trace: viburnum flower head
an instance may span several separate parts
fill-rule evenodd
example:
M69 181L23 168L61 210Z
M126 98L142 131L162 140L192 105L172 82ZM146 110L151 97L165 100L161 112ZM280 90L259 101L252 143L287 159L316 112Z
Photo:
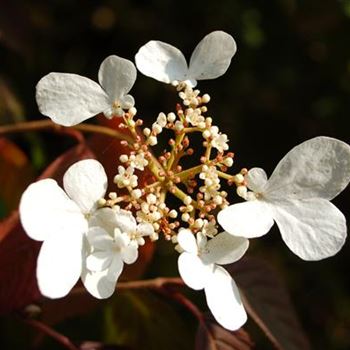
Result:
M204 290L208 306L216 320L224 327L230 330L235 330L241 327L247 321L247 316L242 303L237 286L231 276L223 267L219 266L236 262L242 257L248 248L249 244L247 239L240 237L235 237L225 232L220 233L208 241L206 236L202 232L197 233L197 240L189 229L181 229L177 237L180 248L184 251L179 255L178 263L179 273L186 284L191 288L195 290Z
M80 123L102 112L107 118L123 115L123 110L127 110L134 106L134 98L128 94L135 82L137 73L134 64L130 61L114 55L106 58L101 64L98 75L99 84L88 78L76 74L64 73L51 73L43 77L38 83L36 89L36 99L40 112L44 115L49 117L56 123L65 126L72 126Z
M254 168L249 171L246 177L248 188L254 192L247 192L247 202L232 205L219 212L218 219L221 226L231 234L248 238L259 237L267 233L275 221L287 246L297 255L304 260L318 260L332 256L340 250L346 239L346 221L344 215L329 201L340 193L348 184L350 180L350 146L343 142L329 137L317 137L302 143L291 150L279 163L269 179L263 169Z
M68 294L78 280L82 272L85 251L84 236L89 231L89 221L98 211L98 200L105 195L107 187L107 177L102 165L97 160L90 159L80 161L72 165L65 173L63 179L64 190L52 179L41 180L30 185L22 195L19 208L21 222L28 236L37 241L43 241L37 261L37 277L39 288L42 294L51 298L59 298ZM106 217L114 214L111 208L103 209Z
M140 48L135 57L136 65L139 71L145 75L165 83L172 83L175 81L187 81L191 87L195 87L198 80L205 80L218 78L226 72L230 64L232 58L236 51L236 44L232 36L222 31L214 31L203 38L193 52L188 66L185 58L181 51L173 46L161 41L150 41Z

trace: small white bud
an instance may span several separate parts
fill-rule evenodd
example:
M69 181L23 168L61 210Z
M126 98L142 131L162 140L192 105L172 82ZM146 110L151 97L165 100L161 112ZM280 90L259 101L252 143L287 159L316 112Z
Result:
M160 113L159 114L157 118L157 122L161 127L165 127L167 123L167 119L166 115L162 112Z
M151 130L149 128L145 128L144 130L143 128L143 134L147 137L151 134Z
M208 130L204 130L202 134L203 138L208 139L211 135L210 131Z
M135 199L139 199L142 195L142 191L139 189L134 189L133 191L132 189L131 196Z
M182 122L180 121L176 121L175 124L175 130L180 131L184 129L184 126Z
M132 117L136 115L137 113L137 109L135 107L131 107L128 111L128 112L131 116Z
M241 174L236 174L234 178L235 178L235 182L238 183L242 183L244 180L244 176Z
M189 196L186 196L183 201L184 204L188 206L189 205L191 204L192 200L193 199Z
M156 123L155 122L152 126L152 131L156 134L160 134L162 131L162 126L160 124Z
M224 162L223 162L225 166L230 167L233 165L233 159L230 157L226 157L228 158L225 158Z
M203 98L201 99L203 103L208 103L210 101L210 97L209 94L205 94L201 97Z
M155 136L150 136L148 139L149 145L153 146L157 144L158 143L157 141L157 137Z
M117 196L116 192L110 192L108 196L109 196L110 199L114 200L118 197Z
M187 222L188 222L189 218L190 220L190 215L187 213L183 213L181 216L182 221Z
M238 195L239 196L245 199L247 198L247 187L242 185L241 185L237 187L236 191Z
M169 215L168 213L169 217L175 219L176 218L178 214L176 210L172 209L169 213Z
M167 115L167 120L171 123L173 123L176 119L176 117L175 113L172 112Z
M124 163L128 161L128 156L126 154L122 154L119 158L120 162Z

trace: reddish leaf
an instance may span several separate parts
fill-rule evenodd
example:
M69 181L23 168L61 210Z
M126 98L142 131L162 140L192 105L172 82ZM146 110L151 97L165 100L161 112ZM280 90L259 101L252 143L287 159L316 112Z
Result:
M25 306L38 300L40 296L37 285L35 273L37 257L41 243L30 239L25 233L20 223L18 212L14 212L8 219L0 223L0 314L4 314L14 310L22 309ZM65 170L73 163L81 159L93 157L93 153L86 146L81 144L70 150L55 160L43 173L40 178L52 177L60 181Z
M16 208L18 202L22 192L29 184L33 173L32 168L25 154L12 142L5 138L0 138L0 182L3 186L0 186L0 196L6 204L6 208L10 211Z
M310 348L308 341L300 325L294 309L287 291L285 287L275 270L270 267L267 263L259 259L253 258L246 258L230 266L226 266L241 289L244 298L243 301L247 311L250 316L262 330L276 348L282 350L305 350Z
M204 323L200 323L196 336L195 349L198 350L249 350L253 348L254 344L250 338L249 334L242 328L236 331L229 331L220 326L211 316L207 316L209 317L205 317Z
M4 221L0 223L0 305L0 314L5 314L13 310L22 308L38 299L40 295L37 285L35 275L36 261L40 246L40 243L29 238L24 232L19 220L18 212L16 212Z

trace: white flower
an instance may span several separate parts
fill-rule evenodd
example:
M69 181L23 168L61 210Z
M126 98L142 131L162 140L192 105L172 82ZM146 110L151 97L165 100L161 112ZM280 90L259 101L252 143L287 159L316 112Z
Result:
M138 246L144 244L144 236L151 236L154 232L152 225L147 223L143 223L137 224L135 219L130 212L122 209L116 213L114 220L115 226L105 227L104 228L100 225L91 227L87 235L88 241L92 248L92 252L87 256L86 263L86 267L90 276L90 281L86 286L90 292L96 297L101 299L109 297L113 293L117 281L123 269L124 263L131 264L137 260L138 254Z
M287 246L297 255L304 260L318 260L332 256L340 250L346 238L346 223L344 215L329 201L339 194L347 185L350 180L350 146L341 141L327 137L316 137L295 147L280 161L269 180L263 170L259 168L250 169L246 178L248 186L255 193L249 192L251 200L228 207L221 211L218 216L218 221L226 231L232 234L250 238L262 236L268 232L275 221Z
M118 166L118 173L114 178L114 183L116 183L119 188L121 188L131 186L132 188L136 187L138 183L138 179L137 175L134 174L134 169L131 165L126 169L122 166Z
M222 134L217 126L211 126L207 133L203 132L203 137L207 139L210 139L211 145L212 147L216 148L219 152L223 152L229 148L228 144L228 139L226 134Z
M135 154L130 155L129 159L130 163L130 166L136 169L143 171L145 166L149 165L148 164L148 161L145 157L144 153L139 153L135 155Z
M203 38L193 52L190 61L188 68L185 57L180 50L166 43L159 41L151 41L141 47L135 57L136 66L143 74L165 83L171 83L174 81L189 81L189 84L193 87L197 84L197 80L201 80L214 79L224 74L228 68L232 58L236 51L236 45L234 39L228 34L222 31L214 31Z
M109 118L115 115L123 115L123 109L130 109L134 104L134 100L132 96L127 94L133 86L136 79L136 69L134 65L131 61L115 56L109 56L101 64L98 75L99 84L85 77L79 75L66 73L51 73L43 77L38 83L36 89L36 98L40 112L46 116L50 117L55 123L66 126L71 126L79 123L102 112Z
M19 210L22 224L27 234L33 239L43 241L37 263L37 278L39 287L42 294L51 298L57 298L65 296L77 282L81 274L84 253L83 238L88 229L88 220L96 211L98 200L104 196L107 188L107 176L101 164L97 160L90 159L80 161L72 165L64 175L63 180L64 192L54 179L44 179L30 185L22 195Z
M197 290L204 289L208 306L217 321L224 327L230 330L235 330L239 328L246 322L247 318L246 313L242 304L237 286L228 272L223 268L217 264L223 265L232 263L238 261L244 254L248 248L249 243L247 239L232 236L225 232L219 234L207 242L206 236L200 233L197 234L197 241L189 229L181 229L177 238L179 244L183 251L179 257L178 262L178 266L180 274L185 283L191 288Z

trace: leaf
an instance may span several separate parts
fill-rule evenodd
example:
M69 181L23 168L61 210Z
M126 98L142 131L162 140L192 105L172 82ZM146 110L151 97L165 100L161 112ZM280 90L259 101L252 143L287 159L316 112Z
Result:
M20 223L18 211L16 211L8 218L0 223L0 314L5 314L15 310L23 309L26 305L40 300L40 294L37 286L36 277L36 262L41 243L30 239L25 233ZM90 149L86 145L80 144L56 159L43 173L40 178L52 177L58 181L62 181L62 176L65 170L73 163L81 159L94 156Z
M245 258L234 264L225 266L240 287L243 297L243 302L248 313L269 339L276 349L283 350L305 350L310 348L309 343L301 327L287 291L284 285L275 270L262 260L255 258Z
M172 306L159 296L147 290L140 290L138 291L123 291L117 292L112 304L106 308L105 326L106 332L106 342L119 345L129 346L134 349L140 349L140 344L142 344L142 350L159 349L176 350L180 349L184 350L192 348L191 343L191 335L188 326Z
M4 221L0 223L0 307L0 314L5 314L11 311L21 309L27 305L39 299L40 295L35 278L36 261L40 246L40 243L29 238L25 233L19 221L19 216L17 211Z
M16 208L21 195L24 190L28 185L33 175L33 170L26 155L16 145L6 138L0 137L0 182L3 186L0 186L0 197L5 205L5 209L9 212Z
M204 323L200 323L198 330L197 329L195 348L197 350L248 350L253 349L254 345L248 333L242 328L236 331L229 331L220 326L213 318L212 316L205 316Z

